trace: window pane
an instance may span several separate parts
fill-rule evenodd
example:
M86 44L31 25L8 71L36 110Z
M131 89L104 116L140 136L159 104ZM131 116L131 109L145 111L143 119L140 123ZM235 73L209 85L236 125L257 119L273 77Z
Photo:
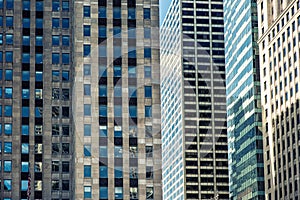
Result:
M29 170L29 162L21 162L21 172L28 172Z
M62 53L62 64L69 64L70 60L70 56L69 53Z
M91 45L84 45L83 48L83 53L84 57L86 57L90 56L91 50Z
M84 145L84 156L89 157L91 156L91 145L86 145L88 144Z
M91 176L91 166L89 165L84 165L84 177L86 178L90 178Z
M83 11L84 13L84 17L90 17L90 6L84 6Z
M68 29L69 27L69 18L63 18L62 21L62 28L64 29Z
M12 161L9 161L5 160L4 163L4 170L3 168L4 172L11 172L12 168Z
M114 171L115 175L115 178L122 178L123 176L123 171L122 167L115 167Z
M136 118L137 116L137 106L129 106L129 116L132 118Z
M91 198L92 197L91 186L84 186L84 198Z
M101 7L98 8L98 17L101 18L106 18L106 7L101 6Z
M59 28L59 23L60 25L59 21L59 18L52 18L52 28Z
M136 76L136 66L128 66L128 77L131 78L135 78Z
M100 187L100 199L108 199L108 188L106 187Z
M12 143L10 142L4 142L4 153L12 153Z
M89 25L84 25L84 36L91 36L91 26Z
M151 8L144 8L144 19L150 19L151 18L150 9Z
M91 104L84 104L84 116L91 116Z
M59 36L57 35L53 35L52 38L52 45L54 46L58 46L59 44Z
M84 124L84 136L91 136L91 124Z
M107 146L101 146L99 147L100 155L99 153L100 157L107 157Z
M128 8L128 19L135 19L136 17L136 9L134 8Z
M151 78L151 74L152 74L151 70L151 66L145 66L144 69L144 74L145 78Z
M144 89L145 94L145 98L152 98L152 87L150 86L145 86Z
M150 106L145 106L145 117L152 117L152 107Z
M22 149L21 153L24 154L28 154L29 152L29 144L27 143L22 143Z
M123 199L123 187L115 187L115 199Z
M4 187L4 191L11 191L12 187L12 181L7 179L4 179L3 182Z
M65 11L69 11L69 1L62 1L62 10Z
M122 156L122 146L115 146L114 149L114 154L115 158L121 158Z
M113 7L113 18L116 19L120 19L121 17L121 8L119 7Z
M62 45L65 46L69 46L70 38L69 36L62 36Z

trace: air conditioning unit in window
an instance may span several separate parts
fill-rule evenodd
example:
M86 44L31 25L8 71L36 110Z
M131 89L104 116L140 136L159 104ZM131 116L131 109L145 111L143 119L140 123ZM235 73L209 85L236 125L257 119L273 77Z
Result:
M36 125L35 128L35 135L42 135L43 129L42 125Z

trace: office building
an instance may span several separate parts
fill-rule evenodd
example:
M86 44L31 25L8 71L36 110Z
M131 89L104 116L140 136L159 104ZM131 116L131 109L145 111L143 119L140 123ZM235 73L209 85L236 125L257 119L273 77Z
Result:
M163 196L164 200L174 199L210 199L214 198L223 199L229 199L228 178L227 143L226 118L225 69L223 27L223 1L215 1L185 0L179 1L173 0L161 28L161 76L162 126Z
M300 0L286 1L272 1L258 0L259 47L260 51L260 65L262 101L264 147L265 181L266 199L272 200L281 199L299 199L300 191L299 186L300 166L299 162L300 148L300 131L299 126L300 122L299 107L299 71L300 11Z
M6 0L0 2L0 58L1 98L0 173L0 197L5 200L16 199L97 199L162 199L161 184L161 153L160 128L159 44L158 31L159 18L158 0L133 0L123 1L119 0L85 1L54 0L50 1Z
M230 200L241 199L256 199L260 200L265 199L264 184L263 149L262 125L260 91L260 78L259 51L257 43L258 35L257 7L255 2L250 0L235 1L229 0L224 0L224 12L225 44L226 76L227 110L227 124L228 138L229 160L229 178Z

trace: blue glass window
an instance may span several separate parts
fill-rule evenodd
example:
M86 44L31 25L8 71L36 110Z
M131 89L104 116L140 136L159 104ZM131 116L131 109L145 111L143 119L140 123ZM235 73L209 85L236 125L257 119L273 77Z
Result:
M91 50L91 45L83 45L83 51L84 57L86 57L90 56Z
M91 186L84 186L84 198L91 198L92 196L92 191Z
M136 47L134 46L128 46L128 58L136 58Z
M43 46L43 36L36 36L36 46Z
M101 18L106 18L106 7L100 6L98 9L98 17Z
M6 44L12 45L13 43L13 34L6 34Z
M99 116L102 117L107 117L107 106L105 105L100 105L99 108Z
M107 77L107 67L104 65L100 65L99 68L99 77Z
M70 37L68 36L62 36L62 45L65 46L69 46L70 42Z
M13 52L11 51L7 51L6 53L5 51L6 62L11 63L13 62Z
M29 107L22 107L22 117L29 117Z
M43 11L43 1L36 1L36 11Z
M12 95L13 89L10 87L6 87L5 90L4 97L10 99L12 99Z
M91 176L91 165L84 165L84 177L86 178L90 178Z
M30 93L29 89L22 89L22 99L29 99L30 95Z
M105 85L100 85L99 88L99 96L102 97L106 97L107 95L107 86Z
M52 53L52 64L59 64L59 53Z
M22 143L21 147L22 145L21 152L23 154L29 154L29 144L27 143Z
M107 32L106 26L99 26L99 30L98 33L100 38L106 38L107 36L106 30Z
M121 46L114 46L113 49L113 54L114 58L118 58L122 56L122 50Z
M12 153L12 142L4 142L4 153Z
M14 0L6 0L6 9L11 10L14 8Z
M89 144L85 144L84 147L84 156L86 157L90 157L91 155L91 145Z
M84 6L83 9L84 17L90 17L90 9L91 11L90 6Z
M89 84L84 84L84 95L90 96L91 94L91 85Z
M59 0L52 0L52 11L59 11L60 7L60 3Z
M4 161L4 165L3 169L4 167L4 172L11 172L12 168L12 161L6 160Z
M30 54L28 53L23 53L22 56L22 63L30 63Z
M136 66L128 66L128 77L131 78L135 78L136 76Z
M2 105L0 105L0 117L2 117Z
M3 182L4 187L4 191L11 191L12 189L12 180L8 179L4 179Z
M147 58L151 58L151 48L148 47L144 49L144 57Z
M43 80L43 72L41 71L36 71L35 80L37 82L42 82Z
M30 9L30 0L23 0L23 10L25 10L29 11Z
M52 28L59 28L60 25L59 18L52 18Z
M144 69L144 77L147 78L151 78L152 74L151 76L152 73L151 68L151 66L145 66Z
M35 116L36 118L40 118L43 117L43 107L35 107Z
M136 38L136 29L134 28L128 28L128 38Z
M114 129L114 137L122 137L122 127L120 126L115 126Z
M115 199L123 199L123 187L115 187Z
M4 108L4 116L7 117L11 117L12 115L12 106L10 105L6 105Z
M3 53L4 52L0 51L0 62L3 62Z
M69 81L69 71L62 71L62 81Z
M136 86L129 86L128 90L130 99L132 97L137 97L137 92L136 94L137 89Z
M5 7L3 6L4 4L3 0L0 0L0 9L3 9Z
M122 106L120 105L115 105L114 108L114 117L122 117Z
M135 19L136 17L136 9L134 7L130 7L129 9L128 7L128 19Z
M69 18L63 18L62 21L62 28L64 29L68 29L69 27Z
M29 81L30 79L30 75L29 71L22 71L22 81Z
M69 11L69 1L62 1L62 11Z
M12 81L13 77L13 70L12 70L8 69L10 70L5 70L5 80L8 81Z
M144 38L149 39L151 38L151 28L145 27L144 30Z
M145 94L145 98L152 98L152 87L150 86L145 86L144 89Z
M30 28L30 19L28 18L23 18L23 23L22 21L23 28Z
M28 187L28 180L21 180L21 191L27 191Z
M84 76L90 76L91 74L91 65L89 64L84 64Z
M13 16L6 16L6 26L9 27L13 27L13 23L14 19L13 21Z
M52 81L55 82L59 81L60 79L59 75L60 77L60 75L59 71L53 70L52 73Z
M100 187L100 199L108 199L108 187Z
M69 64L70 62L70 54L68 53L62 53L62 64Z
M91 26L89 25L84 25L84 36L90 36L91 34Z
M152 106L145 106L145 117L152 117Z
M53 35L52 38L52 46L59 46L59 39L60 39L58 35Z
M30 36L23 36L22 44L25 46L30 46Z
M28 172L29 170L29 162L21 162L21 172Z
M84 136L91 136L91 124L84 124Z
M100 166L99 169L100 178L107 178L108 176L108 171L107 166Z
M107 49L106 45L100 45L99 50L99 57L106 57L107 55Z
M113 29L113 36L117 38L120 38L121 36L121 27L119 26L114 26Z
M137 106L129 106L129 116L132 118L136 118L137 116Z
M107 157L108 153L107 155L107 146L99 146L99 151L100 157Z
M3 16L0 16L0 27L3 27Z
M100 126L99 131L99 136L102 137L107 137L107 127L105 126Z
M121 77L122 75L122 70L121 66L114 66L114 77Z
M43 27L43 19L41 18L36 18L36 28L38 28L42 29Z
M4 134L8 135L12 135L12 124L10 123L6 123L4 126Z
M84 104L84 116L91 116L91 104Z
M0 80L2 80L3 76L3 74L2 76L3 71L4 70L0 69Z
M123 146L114 146L114 157L117 158L121 158L122 156L122 150L123 152L122 147Z
M29 126L27 125L22 125L22 135L29 135Z
M122 97L122 86L118 85L117 84L114 88L114 97Z
M150 19L151 17L151 15L150 8L144 8L144 19Z
M122 167L115 167L114 171L115 177L116 178L122 178L123 176L123 172Z
M121 17L121 7L113 7L113 18L116 19L120 19Z
M43 54L39 53L38 52L35 56L36 58L35 62L37 63L35 64L42 64L43 62Z

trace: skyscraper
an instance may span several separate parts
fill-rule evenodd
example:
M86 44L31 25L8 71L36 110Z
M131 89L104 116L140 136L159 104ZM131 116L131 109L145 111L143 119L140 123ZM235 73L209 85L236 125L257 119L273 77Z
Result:
M259 54L257 42L258 37L257 16L257 7L255 2L250 0L235 1L229 0L224 0L224 7L225 46L226 71L227 116L229 160L230 194L230 199L265 199L264 186L263 148L261 109L260 90L260 79Z
M300 21L300 1L295 0L291 1L286 0L269 2L264 0L259 0L258 5L259 39L261 74L262 105L264 142L265 185L267 198L271 200L280 199L299 199L300 191L299 186L300 166L299 162L300 148L300 133L299 126L300 122L299 107L299 55L299 45L300 37L299 33Z
M173 0L161 28L161 80L162 122L163 198L167 200L172 199L209 199L214 198L229 199L228 178L227 143L226 119L225 72L223 26L223 1L215 1L185 0L179 1Z
M159 46L158 29L159 20L158 1L128 0L79 1L59 0L46 1L12 0L0 1L0 30L1 124L0 146L1 182L0 195L1 199L47 199L161 199L161 157L160 126Z

